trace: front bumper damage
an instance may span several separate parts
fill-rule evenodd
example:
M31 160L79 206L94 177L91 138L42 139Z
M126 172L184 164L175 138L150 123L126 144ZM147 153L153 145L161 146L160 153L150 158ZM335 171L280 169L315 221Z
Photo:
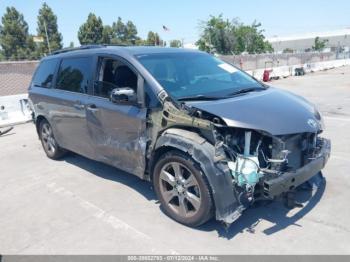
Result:
M280 174L276 177L268 179L261 181L263 188L263 195L262 199L273 199L285 193L290 192L294 190L299 186L305 182L309 180L322 170L326 164L330 156L331 148L331 141L328 139L322 138L322 147L318 154L314 157L312 161L300 168L292 172L285 172ZM230 224L237 220L241 214L248 206L241 205L233 212L232 212L221 219L225 224Z
M331 150L331 144L330 140L323 138L323 145L321 150L318 156L309 163L297 170L293 172L288 172L284 173L277 177L264 182L263 185L264 191L264 195L269 198L273 198L282 194L283 193L293 190L300 185L310 179L320 171L323 169L329 158Z

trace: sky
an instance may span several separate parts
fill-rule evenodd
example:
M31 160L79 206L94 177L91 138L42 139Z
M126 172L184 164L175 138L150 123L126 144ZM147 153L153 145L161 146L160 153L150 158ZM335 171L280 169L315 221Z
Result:
M339 29L350 28L350 0L291 0L214 0L113 0L46 0L47 4L51 7L58 18L58 27L63 36L64 45L68 46L71 41L78 45L77 33L80 26L86 21L88 14L92 12L101 17L104 24L112 24L120 16L124 22L131 19L137 27L140 37L145 38L150 30L158 32L162 38L168 41L172 39L183 39L185 43L193 43L198 39L200 32L200 21L206 20L212 15L222 14L227 19L239 18L241 22L250 24L255 20L261 23L267 37L295 35L301 33L329 31ZM36 33L38 11L44 1L40 0L0 0L0 17L4 14L7 6L13 6L22 13L29 26L29 31L32 35ZM162 25L168 27L170 31L163 31Z

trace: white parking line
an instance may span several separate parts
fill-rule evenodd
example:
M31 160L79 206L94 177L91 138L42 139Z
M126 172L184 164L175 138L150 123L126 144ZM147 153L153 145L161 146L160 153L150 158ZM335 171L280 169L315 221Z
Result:
M111 226L117 230L122 230L126 232L130 236L136 236L137 238L146 240L149 243L151 243L152 237L138 230L125 222L114 216L110 214L105 210L86 200L78 196L77 195L61 186L58 185L54 182L53 182L46 185L50 191L56 194L59 194L66 197L74 197L74 200L78 201L79 206L80 206L92 214L92 216L101 221ZM170 249L170 254L179 254L177 251ZM157 252L156 248L152 248L151 252L153 253Z
M57 185L53 182L46 185L52 192L68 197L74 197L75 200L77 200L79 205L83 208L87 210L96 218L101 220L106 223L111 225L114 229L121 229L126 231L130 231L140 237L150 240L152 238L147 235L133 227L121 220L112 215L109 215L106 210L104 210L90 202L76 195L72 192L68 190L63 187Z

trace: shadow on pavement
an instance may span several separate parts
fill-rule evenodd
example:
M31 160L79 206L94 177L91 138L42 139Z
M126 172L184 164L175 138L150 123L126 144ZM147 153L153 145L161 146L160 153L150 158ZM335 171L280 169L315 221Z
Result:
M269 235L273 234L286 228L291 225L298 226L297 221L303 217L315 207L324 194L326 183L324 179L312 190L299 189L296 195L296 199L299 203L303 203L305 207L299 208L298 212L291 216L287 216L291 209L286 208L280 201L271 201L259 202L244 212L241 217L228 228L213 219L207 223L195 229L205 231L217 231L219 236L224 238L231 239L240 233L248 232L255 233L255 228L261 220L265 220L275 224L269 228L263 230L264 234ZM108 165L71 153L71 154L64 158L64 161L79 167L99 177L120 183L127 186L141 194L148 200L155 200L156 198L150 183L142 180L135 176Z
M305 205L301 208L296 207L297 212L294 211L292 216L288 216L290 209L286 208L281 201L260 202L245 211L240 218L236 221L227 229L223 225L213 220L198 229L208 231L216 230L220 237L231 239L238 234L246 232L255 233L255 228L262 219L274 224L274 225L263 230L263 234L270 235L282 230L290 226L295 226L302 227L296 222L302 218L314 208L323 196L327 182L324 179L315 190L307 190L299 189L296 195L296 200Z
M95 161L73 153L69 153L69 155L64 158L63 157L63 161L72 164L81 168L99 177L113 181L127 186L136 191L142 195L148 200L152 200L156 199L155 193L153 191L151 187L151 183L143 180L131 174L129 174L123 171L103 163Z

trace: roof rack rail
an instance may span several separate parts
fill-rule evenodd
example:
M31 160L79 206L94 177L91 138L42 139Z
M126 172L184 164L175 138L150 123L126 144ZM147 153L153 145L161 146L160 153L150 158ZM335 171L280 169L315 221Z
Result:
M72 51L82 50L87 49L102 48L106 46L106 45L97 44L91 45L83 45L79 47L69 48L65 48L58 50L55 51L51 53L51 55L55 55L57 54L64 53Z
M109 46L123 46L121 47L129 46L125 44L101 44L106 47Z

